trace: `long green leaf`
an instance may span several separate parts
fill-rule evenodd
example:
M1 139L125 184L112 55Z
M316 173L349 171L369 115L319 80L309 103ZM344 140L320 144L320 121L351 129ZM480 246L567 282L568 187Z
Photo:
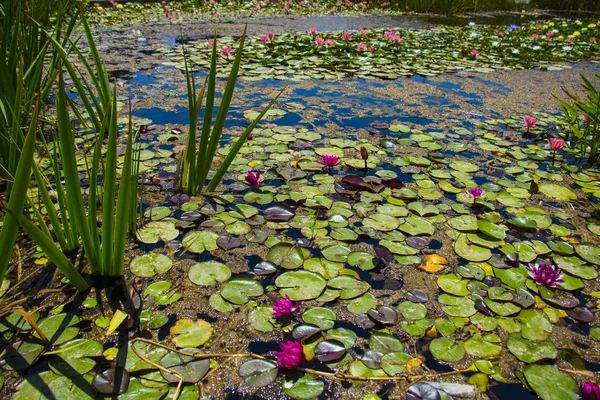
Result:
M285 90L284 87L277 95L257 117L253 121L250 126L246 129L231 148L228 153L223 163L217 171L206 188L207 193L215 190L226 172L249 135L267 112Z
M9 213L6 214L0 234L0 267L0 282L2 282L7 269L12 254L12 250L18 234L19 223L18 216L21 214L27 198L27 190L29 186L31 172L31 168L35 146L35 139L38 126L39 104L38 98L25 141L21 150L21 155L16 170L13 188L8 201L8 209L12 210L16 215Z

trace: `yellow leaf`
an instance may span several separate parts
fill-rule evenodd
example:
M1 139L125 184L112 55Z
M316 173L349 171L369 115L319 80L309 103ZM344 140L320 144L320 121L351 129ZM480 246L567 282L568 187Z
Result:
M37 259L33 262L37 265L43 265L47 264L49 260L45 257L42 257Z
M443 257L435 254L431 254L424 257L423 258L422 264L418 267L428 272L434 273L443 270L446 266L447 260Z
M417 358L414 358L409 360L408 361L406 365L407 365L407 369L410 374L415 374L417 373L416 368L417 368L422 365L423 361L421 359Z
M113 316L111 320L106 334L107 336L113 333L121 324L121 323L127 319L128 315L124 312L120 310L117 310Z
M436 337L438 336L438 332L436 327L434 324L431 329L427 332L427 336L430 337Z

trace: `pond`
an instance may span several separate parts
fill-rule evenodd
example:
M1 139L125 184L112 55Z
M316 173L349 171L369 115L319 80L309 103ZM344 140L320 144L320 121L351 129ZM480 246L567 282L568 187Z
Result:
M4 358L12 386L6 385L3 393L14 398L95 398L97 391L122 391L120 398L279 398L434 399L462 398L577 399L582 385L599 377L600 333L598 317L600 249L599 178L597 159L587 160L594 144L591 132L598 132L599 106L569 122L554 95L568 102L564 89L585 99L580 73L598 89L598 21L515 15L490 18L442 20L435 17L330 17L297 19L289 29L278 19L250 21L238 79L209 180L245 130L274 97L283 92L245 141L214 194L181 194L178 189L190 120L184 58L188 56L198 87L207 80L211 53L211 27L188 24L98 28L98 44L119 92L120 157L124 155L129 105L137 143L142 213L125 256L125 299L119 312L98 287L82 297L56 294L49 314L37 312L33 318L55 347L49 353L38 341L36 330L15 311L0 320L8 351ZM227 97L222 95L238 51L241 32L218 36L214 118ZM93 136L81 127L76 142L82 152L80 165L92 157ZM39 251L28 257L30 263L50 266L50 261ZM81 97L72 89L68 98L80 105ZM47 288L41 276L30 287Z

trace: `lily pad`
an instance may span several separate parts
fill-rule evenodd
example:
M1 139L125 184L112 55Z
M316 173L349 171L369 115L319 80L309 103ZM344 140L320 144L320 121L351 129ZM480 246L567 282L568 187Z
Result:
M204 286L209 286L219 282L226 282L231 276L231 271L227 265L216 261L205 261L207 262L197 263L191 266L189 272L189 277L191 281L197 285Z
M175 345L181 348L192 347L199 347L211 338L213 330L211 324L201 319L195 320L195 321L187 319L179 319L170 330L170 335L177 335L173 340Z
M301 301L314 299L320 296L327 284L327 281L319 274L307 271L288 271L277 277L275 284L280 290L281 297L282 296L288 295L292 301Z
M151 277L157 274L164 273L170 270L173 264L172 260L168 256L158 253L147 253L140 256L136 256L131 262L130 268L134 275L142 277Z
M261 296L264 292L264 290L261 283L249 277L236 277L222 284L220 291L220 295L226 300L233 304L240 305L247 303L251 297Z

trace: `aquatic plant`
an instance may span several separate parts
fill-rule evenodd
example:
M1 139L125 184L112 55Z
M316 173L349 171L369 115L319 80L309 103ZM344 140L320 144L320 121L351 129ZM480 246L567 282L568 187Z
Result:
M258 171L255 175L252 171L248 171L248 172L245 178L246 181L250 186L257 187L261 186L262 184L260 181L260 171Z
M526 116L523 120L523 127L524 127L529 131L530 129L535 127L537 123L537 119L531 116Z
M78 14L72 12L76 6L74 0L68 0L64 2L31 0L6 0L0 6L0 75L2 79L0 86L0 156L0 179L6 186L6 193L10 195L23 144L31 118L31 114L38 96L44 101L49 95L57 72L58 56L50 44L53 42L65 44L78 21Z
M302 363L304 359L302 342L299 340L294 341L290 341L282 342L279 344L282 351L280 352L275 352L274 354L277 359L277 364L281 367L288 369L293 369L299 367Z
M563 273L560 269L551 264L543 263L539 264L529 264L528 269L529 275L533 278L534 282L538 285L549 287L554 287L558 286L562 284Z
M600 400L600 387L595 381L589 381L584 383L581 387L580 391L581 399L584 400Z
M289 316L299 308L299 304L295 304L290 300L289 295L285 295L285 297L276 301L273 306L273 317L277 318L282 317Z
M209 74L201 90L197 92L194 75L188 68L187 57L185 63L190 124L185 148L183 154L179 179L179 189L183 192L189 194L199 194L205 191L209 192L214 191L244 143L255 127L281 94L283 90L275 97L244 131L231 148L225 159L205 188L205 182L211 167L214 157L219 146L227 114L233 95L237 78L246 35L246 29L244 29L231 69L214 124L212 124L215 99L215 92L217 68L216 32L213 42ZM206 102L199 144L196 144L198 119L206 91Z
M481 188L477 187L475 187L467 190L467 195L471 198L476 200L484 196L484 192Z
M327 168L332 168L336 166L340 163L340 159L338 156L332 155L322 155L322 160L317 162L317 163L322 165Z
M566 90L564 90L572 102L565 101L554 95L563 110L563 120L566 126L565 140L575 144L571 147L579 149L578 157L582 160L587 157L589 163L597 163L600 159L600 90L585 76L581 74L582 83L581 85L587 97L582 98L577 95ZM600 83L600 74L595 74L596 80Z
M364 169L367 170L368 168L368 162L369 154L367 150L364 146L361 146L360 149L360 154L361 158L364 162Z
M556 138L548 138L548 143L550 147L553 151L552 158L552 165L554 165L555 161L556 152L564 147L565 141L564 139Z

